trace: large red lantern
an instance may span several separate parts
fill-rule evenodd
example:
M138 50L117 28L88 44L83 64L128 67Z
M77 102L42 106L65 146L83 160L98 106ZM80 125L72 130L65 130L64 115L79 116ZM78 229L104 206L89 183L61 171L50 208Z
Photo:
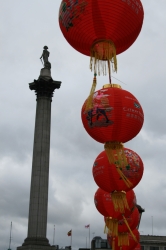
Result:
M121 170L124 176L131 182L132 186L127 186L123 179L121 177L119 173L115 164L110 164L107 155L105 151L101 152L97 157L94 163L93 168L92 170L94 179L97 185L102 189L110 193L115 191L128 191L135 187L138 184L142 177L143 173L143 163L139 155L130 149L126 148L124 148L124 153L126 157L127 161L128 164L126 165L121 166Z
M94 59L94 65L97 60L103 60L107 61L112 59L116 60L115 55L121 53L130 47L134 42L138 36L142 27L143 19L144 15L143 8L142 4L140 0L135 1L117 0L106 0L102 1L96 0L62 0L60 7L59 14L59 22L60 28L64 36L71 46L81 53L85 55L90 56Z
M95 140L101 143L106 143L111 141L116 142L120 142L125 143L132 139L138 134L142 127L144 119L144 114L141 106L138 100L131 93L123 89L118 85L113 84L109 84L103 87L105 88L99 90L94 93L93 98L93 106L90 110L86 110L86 100L83 106L81 114L84 127L88 134Z
M114 208L114 206L110 193L106 192L100 188L99 187L95 194L94 199L95 205L97 209L103 216L107 217L111 217L119 220L123 218L121 213L116 211ZM135 194L133 190L130 190L130 191L126 193L126 198L128 203L129 209L126 208L124 213L126 217L130 215L132 211L135 207L136 203L136 198Z

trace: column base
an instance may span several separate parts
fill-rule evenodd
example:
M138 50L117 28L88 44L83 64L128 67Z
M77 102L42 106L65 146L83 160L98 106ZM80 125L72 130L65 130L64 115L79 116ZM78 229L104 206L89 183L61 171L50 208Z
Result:
M54 246L48 246L34 245L25 245L27 246L23 246L17 247L17 250L56 250L58 249Z
M33 245L46 246L50 246L48 239L44 237L28 237L24 240L24 244L23 242L22 246Z
M43 237L44 238L40 237L36 238L37 237L28 237L24 240L24 244L23 242L22 246L17 247L17 250L57 250L56 246L50 246L48 239Z

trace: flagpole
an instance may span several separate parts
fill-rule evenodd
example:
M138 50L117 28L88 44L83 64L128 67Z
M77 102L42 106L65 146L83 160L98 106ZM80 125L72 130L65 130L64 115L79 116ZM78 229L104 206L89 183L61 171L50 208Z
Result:
M73 231L71 231L71 250L72 250L72 237Z
M55 225L54 225L53 238L53 244L54 246L55 236Z
M9 245L9 250L12 250L10 249L11 243L11 239L12 227L12 223L11 221L10 232Z
M90 223L89 226L89 248L91 248L90 245Z

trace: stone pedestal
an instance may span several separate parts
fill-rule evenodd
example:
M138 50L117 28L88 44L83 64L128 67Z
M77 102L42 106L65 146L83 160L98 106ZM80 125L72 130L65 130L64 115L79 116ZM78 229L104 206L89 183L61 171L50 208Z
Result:
M30 89L35 91L37 98L36 115L35 128L34 139L33 156L32 167L31 184L30 197L29 210L28 231L28 235L21 247L17 247L17 250L53 250L57 248L51 247L47 238L46 239L47 223L47 217L48 195L49 169L50 138L51 116L51 104L54 90L57 88L60 88L61 82L53 81L47 69L42 71L42 77L29 84Z
M17 247L17 250L57 250L55 246L42 246L32 245L29 245L25 246Z
M52 79L51 74L51 70L50 69L42 68L40 72L39 80L40 79L42 79L47 81L51 79Z

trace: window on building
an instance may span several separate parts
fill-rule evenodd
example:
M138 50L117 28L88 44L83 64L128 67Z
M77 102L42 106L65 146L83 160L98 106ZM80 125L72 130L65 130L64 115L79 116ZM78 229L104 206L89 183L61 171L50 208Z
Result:
M107 248L107 242L105 241L101 241L101 248Z
M155 246L150 246L150 250L159 250L159 247Z
M95 242L95 248L101 248L101 240L99 239L98 238Z

